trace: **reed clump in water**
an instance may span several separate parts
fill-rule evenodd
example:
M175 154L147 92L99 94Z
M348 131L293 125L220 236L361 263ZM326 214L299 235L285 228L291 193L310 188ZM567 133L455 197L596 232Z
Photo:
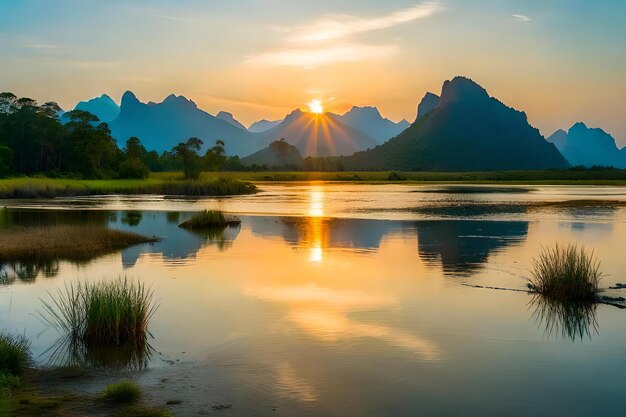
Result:
M534 268L528 284L529 289L551 299L563 302L597 302L597 296L602 275L600 271L600 264L595 257L593 252L588 252L582 247L575 245L562 246L558 245L551 248L543 248L534 262Z
M148 324L157 307L153 301L153 291L140 282L130 281L124 277L111 281L103 281L95 283L81 283L68 285L55 296L50 302L43 301L44 311L42 315L47 322L59 328L68 335L72 342L84 343L87 347L102 346L120 346L130 343L141 345L145 344L148 336Z
M119 403L128 403L136 401L142 394L141 387L135 382L128 380L123 380L116 383L113 383L106 386L101 395L103 399Z
M179 227L189 229L224 228L228 226L235 226L241 223L241 222L238 218L227 215L220 210L205 210L179 225Z
M155 242L159 240L154 237L147 237L132 233L119 230L109 229L103 226L93 225L60 225L47 227L32 227L20 229L9 229L0 231L0 261L22 260L20 261L50 259L83 260L117 251L138 244Z

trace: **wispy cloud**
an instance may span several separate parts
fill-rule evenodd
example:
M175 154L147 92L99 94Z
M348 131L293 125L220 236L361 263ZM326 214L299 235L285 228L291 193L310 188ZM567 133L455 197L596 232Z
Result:
M366 18L347 15L329 16L290 30L291 34L289 40L293 42L313 42L333 40L346 37L355 34L388 28L401 24L410 22L428 17L442 9L437 2L426 2L404 9L393 12L387 15L376 17Z
M428 17L438 12L441 8L437 2L425 2L380 16L367 18L348 15L339 15L327 16L299 26L291 27L274 27L286 35L283 47L253 55L247 56L246 63L267 66L281 66L305 68L310 69L332 64L387 58L398 52L399 48L398 42L383 44L369 44L351 39L355 35L377 30L381 30Z
M247 58L246 63L267 66L282 66L308 68L315 68L335 63L362 61L366 59L385 58L394 54L397 50L396 45L374 45L352 44L345 44L343 45L334 45L316 48L298 49L286 49L267 52L256 55L252 55Z
M517 14L515 14L511 16L518 20L522 22L530 22L532 19L529 17L525 15Z

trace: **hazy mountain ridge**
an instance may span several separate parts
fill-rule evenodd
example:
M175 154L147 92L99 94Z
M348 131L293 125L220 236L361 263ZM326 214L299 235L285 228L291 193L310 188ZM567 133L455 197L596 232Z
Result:
M252 165L265 166L271 168L300 168L303 164L303 159L299 151L295 146L291 145L283 139L272 142L269 146L258 151L253 154L241 159L241 164L250 166Z
M617 168L626 168L626 147L621 149L617 146L615 139L609 134L600 128L590 128L581 122L577 122L566 132L561 129L552 134L547 140L555 145L571 165L588 167L595 166L611 166Z
M102 122L108 123L117 118L120 112L120 108L110 96L106 94L102 94L101 96L97 97L77 103L73 110L80 110L88 112L96 116ZM67 116L60 115L63 121L67 121Z
M223 111L218 112L215 117L219 119L223 120L229 123L234 126L246 131L248 130L244 125L234 118L233 114L229 112Z
M409 123L405 120L396 123L386 118L383 118L379 111L376 107L367 106L363 107L354 106L349 111L342 115L330 114L335 118L348 126L366 133L373 138L380 144L400 133L408 127Z
M268 130L276 126L281 123L284 119L280 120L271 121L266 119L263 119L256 122L255 122L249 126L248 131L256 133L260 133Z

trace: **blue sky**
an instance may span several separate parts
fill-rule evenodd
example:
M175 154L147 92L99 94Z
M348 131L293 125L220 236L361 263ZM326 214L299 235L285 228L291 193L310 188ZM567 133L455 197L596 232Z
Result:
M117 101L125 90L133 90L141 100L160 100L172 92L190 97L211 114L224 108L247 124L259 118L278 118L313 99L321 99L328 110L343 111L353 105L376 105L391 119L413 119L418 101L426 91L439 92L443 81L455 75L470 76L507 104L527 112L530 121L546 135L581 120L611 132L622 145L626 145L626 122L622 103L626 100L626 47L626 1L609 0L589 1L452 0L423 2L407 0L313 1L244 0L224 2L192 0L180 1L0 0L0 89L43 101L53 99L68 109L78 101L107 92Z

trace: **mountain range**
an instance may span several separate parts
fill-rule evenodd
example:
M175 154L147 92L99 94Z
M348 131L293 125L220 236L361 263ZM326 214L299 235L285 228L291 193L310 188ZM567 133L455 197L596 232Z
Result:
M567 168L569 164L554 145L547 142L539 132L529 124L525 113L508 107L488 94L486 90L470 79L463 77L456 77L443 84L441 95L436 99L434 94L427 94L418 107L418 118L411 126L399 135L374 149L341 159L341 165L347 170L391 169L395 170L464 171Z
M597 166L609 166L622 169L626 168L626 147L621 149L617 147L615 139L603 130L598 128L589 128L583 122L578 122L571 127L567 132L563 130L558 130L547 139L549 142L554 144L571 165L588 167Z
M546 140L528 123L525 113L509 107L489 95L483 87L463 76L444 82L440 96L427 91L418 106L415 122L411 124L405 120L396 123L382 116L376 107L353 107L344 114L327 113L317 114L296 109L281 120L259 120L247 128L230 113L223 110L214 116L202 110L192 101L182 96L170 95L161 102L142 102L129 90L123 95L119 106L106 94L77 104L76 109L88 111L109 124L113 135L122 147L130 136L139 137L146 148L162 152L191 137L203 139L205 149L219 139L225 142L227 155L251 156L261 150L270 163L277 159L270 153L270 145L280 137L296 148L301 157L340 157L342 169L447 170L487 170L564 168L571 165L593 166L598 165L626 168L626 149L619 149L612 136L600 129L591 129L582 123L577 123L566 132L560 129Z

